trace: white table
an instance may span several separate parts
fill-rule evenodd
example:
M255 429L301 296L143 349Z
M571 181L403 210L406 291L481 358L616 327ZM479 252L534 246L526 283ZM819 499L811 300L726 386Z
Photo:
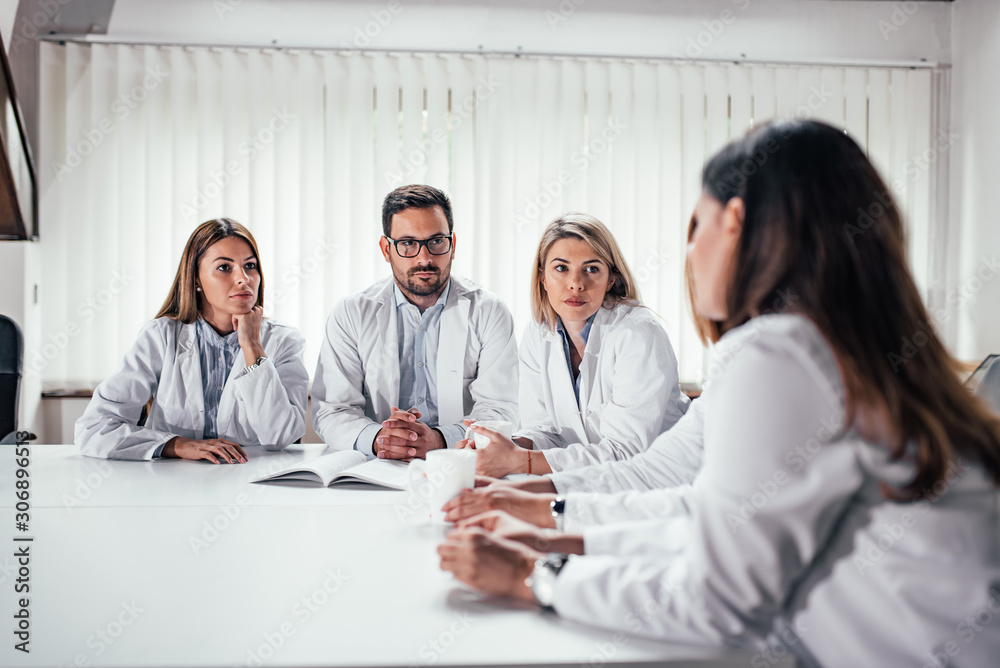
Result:
M725 650L668 645L595 629L510 603L493 601L470 591L439 570L436 551L444 530L421 523L408 503L408 494L358 485L349 488L247 483L271 466L280 467L318 455L323 446L294 446L281 454L248 449L249 465L216 465L175 461L137 462L104 461L80 456L74 446L32 446L30 531L25 535L14 529L14 447L0 447L0 635L4 640L0 658L2 666L169 666L470 665L607 665L652 663L678 665L747 666L752 655ZM15 547L30 544L31 654L13 650L13 616L17 608ZM13 537L34 536L32 543L14 543Z

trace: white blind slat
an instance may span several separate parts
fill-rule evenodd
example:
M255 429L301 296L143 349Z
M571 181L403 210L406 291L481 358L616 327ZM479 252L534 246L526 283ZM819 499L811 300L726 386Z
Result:
M868 86L867 71L860 68L852 68L845 71L844 86L845 108L846 115L845 120L845 127L849 135L864 148L867 144Z
M681 81L679 69L672 65L657 66L658 117L658 142L656 146L660 163L659 192L659 239L655 261L657 269L659 299L649 302L665 318L668 332L678 358L684 358L688 349L694 354L700 354L700 344L687 340L684 325L690 322L686 315L686 302L683 285L683 271L688 217L691 213L686 210L683 194L683 162L682 139L683 135Z
M705 75L702 67L686 67L681 69L682 113L681 121L682 129L682 156L681 191L682 212L692 213L701 191L701 170L707 158L706 143L706 128ZM681 338L684 346L678 360L681 380L698 380L702 378L705 361L704 356L695 354L697 335L692 322L689 318L684 318L681 328ZM682 235L678 242L679 248L686 248L686 238Z
M608 75L608 64L601 62L588 62L585 66L585 84L587 129L586 134L587 145L585 153L586 165L584 172L586 192L586 211L602 219L609 219L611 196L610 144L604 133L611 135L615 122L627 122L627 119L611 119L610 114L610 99Z
M931 170L940 157L936 149L932 150L933 140L931 132L931 110L929 106L918 101L931 99L931 73L927 71L911 71L906 73L909 80L909 101L906 125L909 131L910 156L905 163L902 177L908 183L908 199L907 218L909 225L910 261L921 296L927 301L931 284L931 258L930 253L931 233Z

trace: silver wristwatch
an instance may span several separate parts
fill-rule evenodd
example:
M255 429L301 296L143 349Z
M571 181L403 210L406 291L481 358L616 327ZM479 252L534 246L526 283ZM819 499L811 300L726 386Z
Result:
M256 359L255 363L247 368L247 372L252 371L260 366L262 362L269 358L265 356L261 356Z
M569 559L568 554L558 553L550 553L545 556L536 560L531 576L526 579L525 584L530 588L535 599L539 606L547 610L553 611L554 591L556 578Z
M557 496L554 500L550 502L550 511L554 521L555 529L558 531L564 531L565 511L565 499Z

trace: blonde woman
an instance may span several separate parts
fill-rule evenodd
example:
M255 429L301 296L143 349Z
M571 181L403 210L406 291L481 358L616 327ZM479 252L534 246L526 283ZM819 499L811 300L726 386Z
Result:
M186 245L170 293L155 319L143 328L119 371L98 386L84 415L76 423L75 442L84 454L97 457L142 460L160 458L203 459L213 463L246 463L246 445L280 449L304 436L308 376L302 362L304 340L297 330L263 318L264 284L256 241L246 228L229 218L220 218L203 223L193 232ZM143 425L138 424L144 406L150 406Z
M473 431L490 436L490 445L477 454L478 473L498 477L513 473L543 474L629 458L647 448L656 436L669 429L685 414L689 401L679 390L677 364L667 333L653 312L642 305L634 278L610 230L598 219L582 213L569 213L551 222L543 233L534 259L531 295L533 319L522 337L519 359L521 429L512 440L486 428L473 425ZM462 442L461 447L475 447L472 439Z

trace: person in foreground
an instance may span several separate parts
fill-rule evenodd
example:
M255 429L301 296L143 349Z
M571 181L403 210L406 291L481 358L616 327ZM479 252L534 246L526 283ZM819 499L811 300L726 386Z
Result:
M246 228L229 218L206 221L193 231L186 245L169 294L156 317L142 329L119 371L98 386L88 407L75 426L75 442L84 454L97 457L140 460L160 458L205 459L212 463L246 463L246 445L280 449L304 436L308 376L302 361L305 341L296 329L263 318L264 282L256 241ZM144 405L149 409L144 424L139 424Z
M368 456L408 461L424 457L429 450L453 447L466 434L463 419L517 421L517 350L511 314L499 298L470 281L450 275L456 244L450 199L441 190L425 185L408 185L390 192L383 202L380 250L393 275L339 302L329 315L312 388L315 430L332 450L356 450Z
M739 340L731 361L715 379L704 420L704 463L685 499L686 511L643 522L611 524L573 536L549 537L499 512L468 519L439 548L441 567L479 590L540 603L566 618L672 642L743 646L759 651L755 665L766 665L777 655L794 653L803 665L993 665L1000 654L1000 492L1000 420L960 385L954 362L937 337L930 334L916 356L900 356L902 341L930 321L906 264L903 222L896 204L887 204L865 229L857 225L858 210L869 212L890 193L861 149L842 131L816 121L767 123L725 148L706 165L687 252L694 310L705 337L723 342ZM789 295L784 313L771 308L780 290Z
M676 358L665 330L651 311L641 304L635 281L613 235L601 221L587 214L569 213L551 222L541 236L532 270L531 302L534 322L528 324L521 341L519 367L521 428L512 441L487 428L472 426L475 431L490 436L490 447L478 451L477 468L482 475L501 477L513 473L546 473L628 458L646 449L655 437L672 427L688 408L689 400L680 392ZM474 439L462 441L461 446L474 447Z

